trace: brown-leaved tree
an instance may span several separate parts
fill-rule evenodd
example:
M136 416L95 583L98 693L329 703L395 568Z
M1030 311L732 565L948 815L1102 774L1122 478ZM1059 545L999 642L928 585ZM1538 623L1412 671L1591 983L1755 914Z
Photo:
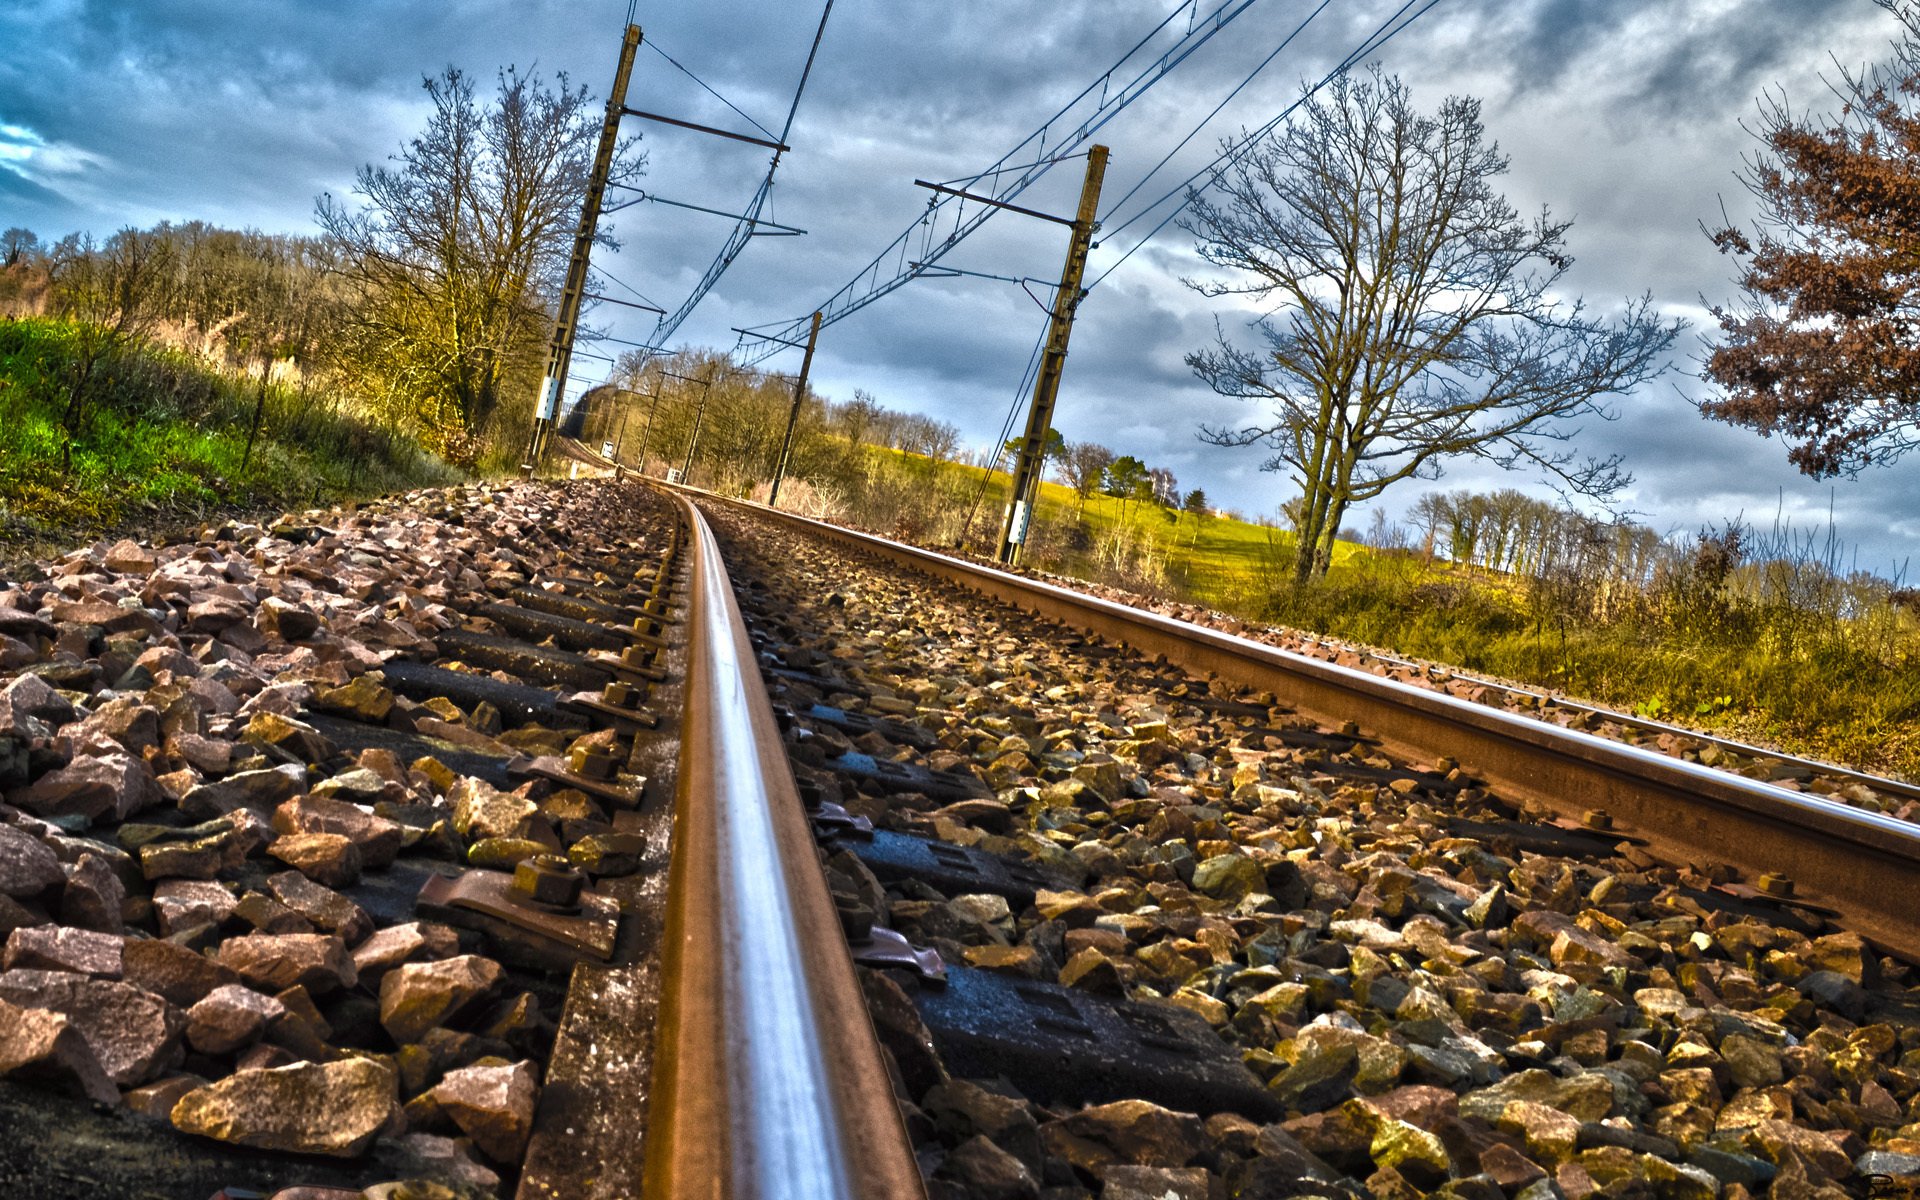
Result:
M1759 219L1751 233L1729 224L1709 232L1719 248L1738 262L1744 298L1738 305L1714 309L1721 334L1705 360L1703 377L1725 391L1699 405L1706 415L1786 440L1791 462L1809 476L1825 477L1889 463L1920 445L1920 9L1894 0L1876 0L1906 27L1890 61L1865 71L1842 71L1834 86L1842 102L1838 114L1795 113L1780 93L1763 98L1756 134L1765 149L1747 161L1742 178L1759 203Z

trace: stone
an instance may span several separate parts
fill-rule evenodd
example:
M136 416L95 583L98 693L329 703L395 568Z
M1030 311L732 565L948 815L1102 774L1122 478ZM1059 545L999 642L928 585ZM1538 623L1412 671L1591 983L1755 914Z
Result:
M153 553L131 539L123 539L106 550L103 562L109 571L122 574L150 575L156 569L157 561Z
M329 1063L299 1063L265 1070L246 1070L186 1094L174 1106L170 1120L182 1131L224 1142L277 1151L347 1157L359 1156L392 1118L396 1100L396 1077L391 1067L374 1059L351 1058Z
M1348 1096L1358 1068L1359 1050L1353 1043L1311 1043L1295 1062L1269 1083L1268 1090L1284 1109L1305 1113L1316 1112L1336 1105Z
M237 899L225 886L214 882L185 880L167 880L156 885L153 890L153 901L161 933L168 936L200 926L222 924L233 915Z
M1728 1034L1721 1042L1720 1051L1736 1087L1745 1088L1763 1088L1782 1082L1786 1075L1779 1049L1763 1040L1742 1034Z
M273 828L283 835L328 834L343 836L353 844L364 867L377 870L390 865L401 849L404 831L399 823L364 811L357 804L321 795L310 795L287 801L275 810L272 820ZM356 772L376 780L375 796L385 787L371 772ZM341 886L319 878L330 886Z
M206 1085L208 1081L201 1076L183 1073L165 1077L127 1092L124 1098L128 1108L144 1116L162 1121L167 1120L175 1103L188 1092Z
M975 1136L962 1142L947 1153L936 1174L937 1179L949 1181L960 1189L961 1194L986 1200L1034 1200L1039 1195L1036 1180L1028 1166L984 1136Z
M138 756L161 743L159 713L155 709L129 696L121 696L100 705L80 723L80 736L96 733L118 742L131 755Z
M161 802L163 795L146 763L118 752L109 754L88 754L42 776L26 789L12 793L11 799L17 806L42 817L83 817L91 821L110 815L118 821Z
M430 1092L437 1104L485 1155L503 1164L518 1164L530 1134L538 1092L534 1065L527 1060L508 1065L476 1065L448 1072Z
M418 1041L427 1031L448 1021L488 994L499 982L504 972L496 962L477 955L462 955L434 962L401 964L388 972L380 983L380 1021L395 1041L401 1044Z
M1099 1200L1209 1200L1209 1176L1205 1167L1171 1168L1128 1165L1122 1164L1106 1168L1101 1175L1103 1185Z
M1833 971L1822 970L1810 972L1793 985L1799 993L1823 1007L1831 1009L1851 1021L1858 1022L1866 1017L1872 1006L1872 995L1846 975Z
M1417 1187L1429 1190L1447 1178L1450 1170L1450 1160L1443 1144L1436 1134L1403 1121L1382 1118L1376 1127L1368 1151L1377 1166L1394 1171Z
M14 897L24 898L34 896L64 882L66 877L59 860L51 848L39 839L9 825L0 824L0 893Z
M1223 901L1236 902L1253 892L1264 890L1265 882L1265 869L1252 858L1242 854L1231 853L1208 857L1195 866L1191 887L1196 891Z
M497 1194L501 1183L499 1175L473 1159L463 1141L416 1131L397 1138L380 1138L374 1143L373 1155L383 1168L409 1181L436 1180L456 1189L461 1196ZM428 1200L418 1195L408 1194L392 1200ZM413 1182L398 1186L413 1187ZM371 1189L362 1195L373 1196Z
M1486 1088L1466 1094L1461 1100L1460 1111L1463 1116L1478 1118L1492 1124L1497 1123L1510 1100L1528 1100L1555 1108L1581 1121L1599 1121L1611 1114L1614 1102L1614 1085L1607 1077L1592 1073L1583 1073L1562 1079L1540 1069L1530 1069L1513 1074Z
M1759 1122L1745 1132L1744 1139L1751 1148L1784 1171L1791 1161L1800 1161L1816 1171L1835 1180L1845 1180L1853 1171L1852 1159L1824 1134L1785 1119L1768 1119Z
M120 979L123 971L122 938L115 935L61 926L40 926L16 929L8 936L0 965L5 970L24 969L68 972L103 979Z
M337 756L338 750L333 744L310 725L272 711L258 711L253 713L242 735L243 740L259 746L270 747L300 763L319 764Z
M215 879L229 858L228 848L232 842L231 835L222 833L190 840L167 840L151 842L138 848L137 852L142 875L150 882L172 879L182 879L208 881Z
M293 867L303 875L316 883L335 888L349 886L358 881L363 868L363 860L355 843L343 834L324 832L289 833L277 838L268 847L267 854Z
M363 673L342 687L323 687L315 689L314 708L348 717L365 723L379 725L385 722L394 705L394 694L372 675Z
M350 899L297 871L276 873L266 879L266 889L270 896L306 920L316 929L337 935L350 947L356 945L373 931L373 921L364 909Z
M0 973L0 999L18 1005L66 1014L87 1043L109 1079L119 1086L132 1086L147 1080L155 1071L171 1065L176 1059L185 1018L160 996L125 982L94 979L62 972L11 970Z
M1203 1122L1195 1115L1175 1112L1138 1098L1093 1106L1041 1126L1042 1141L1048 1152L1090 1172L1109 1164L1129 1162L1143 1166L1183 1167L1203 1148Z
M227 985L215 989L187 1010L186 1037L192 1049L208 1055L227 1055L259 1040L265 1033L269 1025L286 1015L286 1008L279 1000L240 985Z
M124 908L127 898L126 888L105 856L83 851L77 861L63 866L67 886L61 891L60 918L65 924L102 933L119 934L124 928Z
M17 677L0 689L0 695L7 702L3 707L18 715L31 717L56 729L74 720L76 713L71 703L38 675L26 674ZM50 626L45 636L52 636Z
M1504 1142L1495 1142L1479 1152L1479 1169L1507 1193L1512 1194L1539 1180L1547 1178L1547 1174L1543 1168Z
M445 959L458 953L458 935L450 927L432 923L410 922L378 930L354 947L352 955L356 968L364 981L369 981L394 967L416 959Z
M0 999L0 1077L27 1080L75 1093L98 1103L117 1104L121 1095L72 1018L64 1014L36 1007L20 1007Z
M1578 1119L1548 1105L1526 1100L1511 1100L1504 1106L1496 1123L1497 1128L1522 1138L1529 1152L1540 1162L1554 1164L1572 1159L1579 1147L1582 1124Z
M474 841L490 838L516 838L522 836L538 810L535 803L520 796L499 791L485 781L463 776L449 789L447 798L452 807L452 825L457 832Z
M298 984L317 996L356 983L358 976L343 940L336 936L316 934L254 934L226 939L217 950L217 961L237 972L243 981L264 991L276 992Z
M159 995L177 1007L187 1008L220 987L239 983L240 977L237 972L197 951L167 940L144 938L129 938L124 941L122 951L122 977L126 982Z
M225 815L241 808L249 808L262 813L267 813L305 789L307 778L307 771L299 765L286 764L279 767L242 771L215 782L202 784L189 790L180 800L180 810L188 816L203 819Z

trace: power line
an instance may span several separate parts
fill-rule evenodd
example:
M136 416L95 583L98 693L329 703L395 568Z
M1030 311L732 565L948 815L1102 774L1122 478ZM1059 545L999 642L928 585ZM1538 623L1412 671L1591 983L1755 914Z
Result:
M1333 0L1321 0L1320 4L1311 12L1237 85L1184 137L1172 148L1122 196L1108 208L1106 218L1122 209L1135 194L1196 136L1243 90L1248 86L1331 4Z
M1437 5L1442 0L1406 0L1403 4L1341 62L1273 118L1229 147L1202 168L1105 235L1103 240L1109 240L1175 197L1187 195L1151 229L1087 286L1089 292L1101 283L1177 217L1191 201L1191 189L1196 182L1235 161L1275 130L1304 103L1362 59L1378 50ZM1418 11L1406 16L1418 4Z
M684 74L698 86L768 137L784 142L784 138L776 138L772 132L701 79L688 68L659 47L657 42L649 41L645 44L670 64Z
M686 299L674 310L660 318L649 340L657 345L665 343L715 285L753 237L769 198L782 153L775 149L765 175L719 252ZM781 132L774 140L781 145L786 145L803 94L816 58L833 5L833 0L826 0L812 43Z
M1003 203L1027 189L1107 123L1257 2L1253 0L1224 0L1202 20L1190 21L1188 32L1116 89L1120 70L1190 5L1184 2L1088 86L987 169L967 179L971 182L995 176L993 199ZM933 226L938 213L957 200L950 196L930 201L925 212L825 303L816 307L826 325L852 314L910 281L991 218L996 208L990 204L969 218L962 207L957 210L953 230L942 240L933 242ZM768 341L752 349L744 336L735 348L746 366L780 352L782 341ZM998 183L999 176L1016 169L1008 164L1030 149L1041 157L1007 184ZM917 258L921 267L907 267L905 258L916 232L924 230L924 245ZM1075 125L1058 135L1054 131L1098 92L1095 104ZM787 322L779 332L784 341L795 341L811 316ZM1047 154L1049 136L1057 136L1051 156ZM897 259L900 265L889 269L888 262Z

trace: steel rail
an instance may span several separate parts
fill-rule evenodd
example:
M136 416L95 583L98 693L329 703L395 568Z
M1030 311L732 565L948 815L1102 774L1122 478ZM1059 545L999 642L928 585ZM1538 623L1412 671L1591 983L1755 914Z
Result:
M1312 717L1337 723L1352 720L1392 752L1415 758L1451 757L1502 795L1574 819L1600 809L1622 834L1642 839L1653 855L1675 864L1722 862L1749 874L1782 873L1794 881L1793 901L1828 910L1850 929L1899 957L1920 962L1920 825L1791 791L1623 743L1568 729L1017 575L761 506L728 502L871 553L1168 661L1187 670L1274 693L1280 703Z
M818 863L813 837L727 573L705 520L682 495L691 529L690 640L662 957L663 988L647 1126L643 1191L649 1197L713 1200L924 1200L924 1189L836 911Z
M1327 652L1360 654L1379 664L1421 671L1437 681L1466 683L1529 699L1543 710L1549 708L1581 716L1589 716L1641 732L1670 735L1717 746L1752 758L1769 760L1787 766L1807 768L1821 775L1871 787L1877 791L1912 799L1920 799L1920 784L1873 774L1837 764L1827 763L1684 726L1619 711L1561 695L1479 675L1432 662L1410 659L1377 649L1292 630Z

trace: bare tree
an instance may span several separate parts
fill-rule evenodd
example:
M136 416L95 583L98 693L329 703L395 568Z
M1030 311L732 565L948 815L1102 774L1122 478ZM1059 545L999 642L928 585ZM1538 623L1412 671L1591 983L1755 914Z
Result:
M485 429L515 379L514 395L532 396L539 360L591 168L601 121L584 88L572 89L563 73L552 90L538 76L503 70L492 103L482 104L469 77L453 67L423 82L434 107L426 131L406 144L388 166L365 166L357 176L355 207L324 194L316 212L338 270L361 292L343 345L345 361L391 414L421 429L444 450L468 450ZM644 165L628 141L615 159L613 182L631 181Z
M1364 80L1341 78L1322 95L1309 95L1286 127L1215 172L1210 195L1195 192L1184 226L1198 238L1200 255L1228 276L1188 283L1207 297L1244 296L1277 310L1252 322L1262 348L1245 350L1220 335L1215 345L1186 357L1194 372L1222 395L1271 403L1271 416L1240 427L1204 428L1203 438L1224 446L1266 445L1276 451L1263 468L1291 473L1305 500L1294 578L1299 582L1324 573L1344 510L1406 478L1434 478L1449 457L1478 457L1505 466L1531 465L1574 492L1605 497L1627 482L1617 458L1580 460L1568 446L1579 418L1610 415L1604 401L1658 375L1681 324L1660 322L1647 295L1627 303L1617 322L1591 318L1581 302L1554 299L1572 260L1564 245L1569 222L1522 218L1491 184L1508 162L1485 136L1476 99L1449 97L1432 116L1416 111L1402 82L1377 71Z
M1115 460L1113 452L1105 446L1092 442L1077 442L1069 444L1061 462L1061 467L1078 500L1077 516L1084 512L1085 504L1092 493L1100 487L1107 469Z

